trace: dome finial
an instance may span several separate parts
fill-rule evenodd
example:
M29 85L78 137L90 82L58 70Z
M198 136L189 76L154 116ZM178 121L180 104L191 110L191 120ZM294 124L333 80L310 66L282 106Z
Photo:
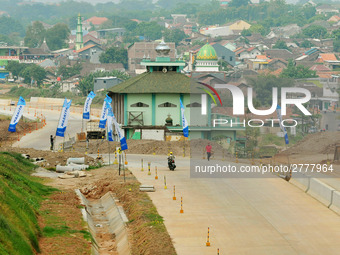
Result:
M168 55L170 51L170 47L164 42L163 37L161 43L157 46L155 50L156 50L157 53L161 56L166 56Z

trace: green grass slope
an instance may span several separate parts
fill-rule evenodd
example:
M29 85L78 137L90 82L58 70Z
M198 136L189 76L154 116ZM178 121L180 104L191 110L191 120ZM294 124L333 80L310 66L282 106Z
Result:
M40 183L38 178L29 175L35 167L32 163L25 159L20 154L0 152L0 254L7 254L12 255L21 254L19 255L33 254L40 251L39 246L38 239L41 234L37 218L40 202L44 199L43 197L55 190Z

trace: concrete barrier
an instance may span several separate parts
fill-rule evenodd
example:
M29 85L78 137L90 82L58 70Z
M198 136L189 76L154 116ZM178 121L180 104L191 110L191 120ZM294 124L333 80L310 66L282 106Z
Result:
M131 255L130 250L128 238L128 233L122 216L116 204L111 192L108 192L100 199L108 220L109 227L110 231L115 234L115 240L117 247L117 251L119 255Z
M331 203L330 209L339 214L340 214L340 192L338 191L334 191L333 194L332 205Z
M11 100L9 99L0 99L0 105L2 105L9 106L11 102Z
M310 181L311 177L307 175L301 174L294 174L290 180L288 181L291 183L295 186L304 191L305 192L307 192L310 186Z
M90 206L90 203L80 191L81 190L77 189L75 191L79 198L81 202L81 204L85 206L85 208L81 209L81 210L83 217L84 220L87 224L88 229L93 239L91 249L91 254L94 255L99 255L99 250L98 243L96 239L96 229L93 222L91 211L89 210Z
M332 204L333 196L335 189L319 180L315 178L310 178L310 186L307 192L309 194L328 207Z
M35 97L31 97L30 99L30 103L42 104L51 105L53 104L62 106L63 104L65 99L63 98L51 98Z
M99 201L88 201L82 193L78 190L76 190L76 194L77 194L82 204L85 205L85 209L82 209L82 213L84 218L88 225L88 229L94 239L94 242L92 242L92 248L91 253L96 255L100 253L100 248L96 239L96 234L97 230L93 219L97 218L96 214L103 215L105 213L109 230L111 233L115 235L115 241L117 249L117 253L120 255L130 255L130 248L128 240L128 233L124 222L127 222L128 220L122 209L123 208L119 209L116 204L111 192L106 193Z

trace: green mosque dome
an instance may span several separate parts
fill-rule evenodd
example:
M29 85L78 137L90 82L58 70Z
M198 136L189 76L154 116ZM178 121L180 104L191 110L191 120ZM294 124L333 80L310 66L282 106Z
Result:
M215 50L211 45L207 43L200 49L196 57L197 60L218 60L218 58Z

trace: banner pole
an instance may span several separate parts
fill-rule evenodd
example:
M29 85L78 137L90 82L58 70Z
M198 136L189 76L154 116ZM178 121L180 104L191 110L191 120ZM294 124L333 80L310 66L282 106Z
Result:
M109 142L110 144L109 140L107 140L108 144L108 148L109 160L109 166L110 164L110 146Z

